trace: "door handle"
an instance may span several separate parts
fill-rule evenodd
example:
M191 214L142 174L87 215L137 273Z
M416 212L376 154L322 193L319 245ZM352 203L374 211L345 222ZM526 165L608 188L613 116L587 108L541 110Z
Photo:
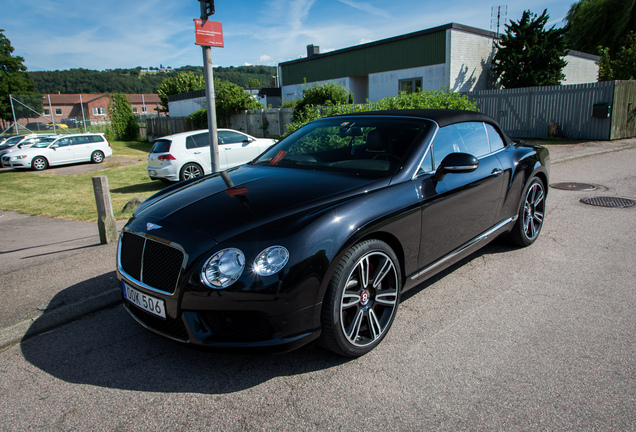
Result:
M503 173L503 170L498 168L496 168L492 170L491 175L497 177Z

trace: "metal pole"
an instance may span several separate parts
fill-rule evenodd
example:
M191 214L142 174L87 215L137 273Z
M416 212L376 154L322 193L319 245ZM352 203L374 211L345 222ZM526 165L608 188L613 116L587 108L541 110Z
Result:
M211 165L212 174L220 171L216 116L213 73L211 51L211 46L202 46L204 68L205 90L207 105L207 113L209 129L209 138ZM205 6L205 2L200 2L201 8L201 20L207 20L208 18Z
M84 133L88 132L87 131L86 127L86 123L85 116L83 108L82 96L80 92L80 107L82 115L83 121Z
M50 98L50 94L47 94L48 98L49 106L49 110L51 114L51 117L53 125L54 133L56 133L56 125L54 115L54 113L52 109Z
M13 101L12 95L10 93L10 100L12 111L14 123L15 134L17 135L19 132L18 124L16 118Z

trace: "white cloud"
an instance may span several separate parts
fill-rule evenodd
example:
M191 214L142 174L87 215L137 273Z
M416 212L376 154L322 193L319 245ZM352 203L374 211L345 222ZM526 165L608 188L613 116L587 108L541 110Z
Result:
M370 4L366 2L357 1L349 0L337 0L344 4L362 11L367 12L374 15L385 18L390 18L390 14L386 11Z

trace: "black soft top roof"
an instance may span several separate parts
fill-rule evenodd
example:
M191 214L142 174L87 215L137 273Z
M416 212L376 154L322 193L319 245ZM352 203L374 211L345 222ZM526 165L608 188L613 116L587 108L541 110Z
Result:
M471 121L478 121L490 123L497 125L494 119L484 114L472 111L449 109L406 109L404 110L387 110L359 112L337 115L338 116L387 116L410 117L428 119L436 122L441 127L456 123Z
M471 121L476 122L483 122L493 124L502 134L507 145L511 140L501 129L497 122L491 117L481 113L472 111L452 109L406 109L404 110L387 110L359 112L337 115L333 117L364 116L386 116L405 117L425 119L433 121L441 127L457 123L467 122Z

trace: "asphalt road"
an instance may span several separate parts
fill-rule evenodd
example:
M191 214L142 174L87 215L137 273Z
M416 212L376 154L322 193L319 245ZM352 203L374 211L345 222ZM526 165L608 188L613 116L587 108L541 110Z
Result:
M496 242L405 295L390 333L378 348L358 360L341 359L313 345L282 355L231 354L196 350L169 342L141 328L119 306L102 311L27 340L0 353L0 428L4 430L185 430L255 431L520 430L636 430L636 351L635 240L636 207L622 209L588 206L578 201L586 196L609 196L636 199L636 147L580 158L580 147L557 149L559 163L553 164L551 182L584 182L600 186L594 191L549 190L547 218L539 240L530 248L518 249Z

